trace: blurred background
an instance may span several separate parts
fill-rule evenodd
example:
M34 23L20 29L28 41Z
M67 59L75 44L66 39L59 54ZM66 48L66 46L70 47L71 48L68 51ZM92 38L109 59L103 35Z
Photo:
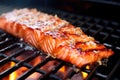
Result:
M119 17L120 4L120 0L0 0L0 5L6 6L10 5L11 6L18 7L16 6L27 7L36 7L34 8L38 7L36 8L42 7L53 8L58 10L62 10L73 13L87 15L93 16L97 17L110 19L115 20L119 20L119 19L118 15Z
M112 19L116 19L114 18L118 19L119 12L120 8L120 0L44 0L44 2L42 2L42 0L41 1L41 2L40 1L40 0L35 1L33 0L34 5L35 4L39 3L37 4L40 5L40 3L45 3L42 5L44 6L51 7L67 11L75 13L87 15L100 17L105 18Z

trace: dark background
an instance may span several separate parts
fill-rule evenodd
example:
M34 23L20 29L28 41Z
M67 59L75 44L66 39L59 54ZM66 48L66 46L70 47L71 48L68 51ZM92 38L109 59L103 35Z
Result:
M35 5L38 5L50 7L63 10L79 14L89 15L92 16L110 19L120 20L119 19L118 15L119 17L120 4L120 0L31 0L31 3Z
M120 0L0 0L0 2L3 6L5 3L5 7L6 5L10 5L16 7L18 6L29 7L27 6L32 7L37 7L37 8L42 6L43 7L47 7L52 9L53 8L59 10L67 11L68 12L77 14L81 14L91 16L100 18L104 18L108 20L110 19L111 20L119 21L120 19L119 15L120 5Z

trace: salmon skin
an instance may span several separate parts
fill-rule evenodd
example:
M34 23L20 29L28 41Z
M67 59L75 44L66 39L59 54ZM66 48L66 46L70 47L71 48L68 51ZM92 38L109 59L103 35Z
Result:
M45 53L54 57L70 63L80 68L81 67L84 65L93 63L101 60L101 59L110 57L113 53L113 51L112 50L107 48L102 44L98 43L94 38L86 35L79 27L75 27L75 26L66 21L61 19L55 15L56 16L46 14L46 13L41 12L34 9L22 8L24 9L16 9L12 11L7 13L3 13L0 17L0 29L4 30L9 33L17 37L21 38L26 42L40 50L44 51Z

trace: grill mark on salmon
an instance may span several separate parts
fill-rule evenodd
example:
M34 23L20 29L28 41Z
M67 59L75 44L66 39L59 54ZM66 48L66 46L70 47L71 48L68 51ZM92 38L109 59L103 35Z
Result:
M87 64L90 64L98 61L102 59L102 58L106 58L110 57L113 53L113 51L112 50L107 48L102 44L98 43L94 38L86 35L79 27L75 27L75 26L66 21L61 19L55 15L56 16L49 15L45 13L38 11L35 9L31 9L23 8L25 9L14 10L10 12L2 14L0 17L0 29L4 30L9 33L17 37L22 38L23 38L24 41L30 44L40 50L41 50L47 54L57 58L75 65L78 67L81 67Z

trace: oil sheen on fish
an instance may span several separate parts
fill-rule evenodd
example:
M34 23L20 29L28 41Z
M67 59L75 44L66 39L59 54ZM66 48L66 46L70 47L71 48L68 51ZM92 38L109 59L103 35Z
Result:
M113 53L113 51L112 50L107 48L102 44L98 43L94 38L87 35L79 28L81 27L76 27L65 20L63 20L55 15L55 16L44 13L36 10L37 9L31 9L26 8L22 9L17 9L10 12L4 13L0 16L0 29L4 30L9 33L17 37L22 38L26 42L40 50L44 51L45 53L54 57L70 63L76 65L77 67L81 67L84 65L93 63L98 61L104 58L106 58L110 57Z

